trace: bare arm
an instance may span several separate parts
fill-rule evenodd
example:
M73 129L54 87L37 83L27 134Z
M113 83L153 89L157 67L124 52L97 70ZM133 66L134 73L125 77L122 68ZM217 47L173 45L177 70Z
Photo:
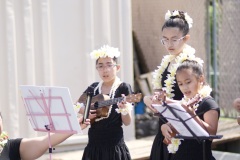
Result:
M24 160L31 160L36 159L43 155L47 150L49 147L49 145L48 136L41 136L43 137L27 138L22 139L22 141L20 145L20 150L19 148L21 159ZM71 136L73 134L66 134L54 133L50 135L51 145L54 146L62 142ZM86 123L87 124L82 124L82 118L78 120L80 124L82 129L86 128L86 127L89 123L89 118Z
M211 135L215 135L217 131L218 125L218 116L219 116L217 111L215 110L210 110L205 113L204 112L203 118L204 116L204 121L198 116L196 116L195 109L192 108L182 104L182 105L188 113L194 117L194 120L205 130Z
M197 123L211 135L216 135L217 130L218 126L218 112L215 110L210 110L204 114L204 121L202 120L197 116L194 118Z
M43 155L47 150L49 148L48 141L48 136L42 136L44 137L26 138L22 139L22 141L20 145L20 155L22 160L31 160L36 159ZM72 135L73 134L62 134L54 133L56 134L51 134L51 136L50 137L52 146L54 146L62 142Z

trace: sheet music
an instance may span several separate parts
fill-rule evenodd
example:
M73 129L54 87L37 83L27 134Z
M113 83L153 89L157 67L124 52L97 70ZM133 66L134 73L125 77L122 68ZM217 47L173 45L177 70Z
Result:
M181 117L192 130L196 135L197 136L209 136L209 134L193 119L190 114L186 112L184 108L179 104L181 103L170 103L172 104L167 104L174 109L175 113ZM187 136L192 137L192 135L179 119L175 117L169 109L168 110L166 106L164 106L157 104L152 104L152 106L158 110L171 124L179 133L179 134L183 136Z
M70 94L69 89L65 87L59 87L37 86L20 86L21 93L22 97L25 107L27 116L34 130L36 131L47 132L50 128L50 132L57 133L82 133L76 114L74 110L72 100Z

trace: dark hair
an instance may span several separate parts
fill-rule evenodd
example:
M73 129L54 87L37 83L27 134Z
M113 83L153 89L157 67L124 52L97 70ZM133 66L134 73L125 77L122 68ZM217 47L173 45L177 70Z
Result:
M180 31L184 32L183 33L183 36L187 35L189 32L189 26L185 18L184 12L182 11L178 11L179 13L180 14L176 16L172 16L166 21L165 21L164 25L162 27L162 32L164 28L172 27L176 27L180 29Z
M204 74L202 65L201 65L196 61L190 60L186 60L182 62L178 67L176 71L176 74L184 69L192 69L196 76L198 78Z
M113 59L113 61L117 63L117 58L115 57L111 58ZM96 65L98 62L99 58L96 60Z

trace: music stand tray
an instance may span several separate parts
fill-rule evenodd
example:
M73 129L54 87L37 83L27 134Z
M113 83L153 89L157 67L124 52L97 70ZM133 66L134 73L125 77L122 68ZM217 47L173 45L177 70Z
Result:
M83 134L79 124L76 113L74 111L72 100L70 94L69 89L65 87L39 86L21 85L20 88L21 94L26 111L26 114L29 120L32 127L35 131L44 132L48 132L49 144L49 148L50 160L51 158L52 148L50 138L50 133L62 133Z
M186 112L184 108L182 107L180 103L173 103L169 104L163 103L163 105L157 104L152 104L152 106L160 112L171 124L178 132L179 134L175 136L175 138L186 139L194 139L198 141L199 143L202 142L203 144L203 158L204 160L206 159L205 150L205 140L210 139L220 139L224 136L220 135L209 135L193 118L190 114Z

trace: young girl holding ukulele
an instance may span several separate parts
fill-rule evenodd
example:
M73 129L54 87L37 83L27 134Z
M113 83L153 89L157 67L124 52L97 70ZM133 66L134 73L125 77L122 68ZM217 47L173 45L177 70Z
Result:
M220 110L217 104L214 100L210 95L212 90L209 86L205 84L202 64L197 61L191 60L184 60L178 67L176 73L176 80L179 87L181 91L184 95L184 98L180 102L184 108L193 118L199 125L211 135L216 135L218 125L218 121L220 113ZM165 138L169 141L174 142L168 145L168 149L172 154L171 160L203 160L203 154L205 151L205 160L212 160L216 159L212 156L211 145L213 140L206 140L205 145L205 150L203 153L203 144L194 139L186 139L182 140L176 139L171 137L171 133L173 132L169 126L170 124L164 124L166 128L162 127L162 132ZM194 99L197 100L191 105L186 105ZM168 100L168 103L172 100Z
M167 97L176 100L180 100L184 97L178 86L176 82L175 76L178 65L185 59L191 59L195 58L195 49L190 46L186 44L190 37L189 30L192 26L193 21L188 14L182 11L175 10L173 11L168 11L165 15L165 22L162 28L162 37L161 42L165 47L169 54L163 57L162 61L160 65L153 75L153 89L156 91L165 88ZM169 160L171 157L167 149L167 145L163 143L164 137L161 129L167 121L160 114L159 123L159 129L153 143L150 158L150 160L158 160L156 159L165 160ZM154 112L156 113L157 111L151 107L152 101L152 96L145 96L144 99L145 104Z
M89 117L92 121L91 126L88 133L89 141L84 151L82 159L85 160L130 160L131 158L128 148L125 143L123 133L122 124L129 125L131 121L131 114L132 104L127 102L124 100L110 106L106 116L102 117L97 117L97 110L91 109ZM93 97L101 94L108 95L112 99L126 95L126 96L132 93L131 87L128 83L123 82L117 77L117 73L120 69L120 66L117 62L117 58L121 55L117 48L114 48L106 45L99 49L94 51L90 54L91 58L96 60L96 68L101 79L101 82L96 82L91 85L94 89ZM84 113L84 105L80 109L80 113ZM80 96L79 102L83 102L82 101Z

